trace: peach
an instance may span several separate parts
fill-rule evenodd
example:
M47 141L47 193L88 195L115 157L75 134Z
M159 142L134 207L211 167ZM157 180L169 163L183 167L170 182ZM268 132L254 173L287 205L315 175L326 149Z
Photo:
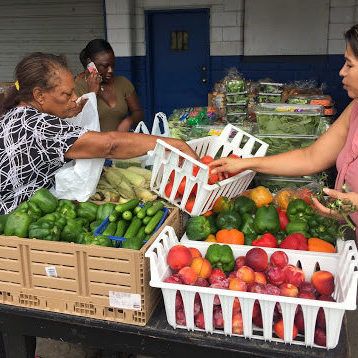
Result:
M316 293L317 293L315 289L311 283L307 281L304 281L299 287L299 291L302 292L310 292L314 294L316 297Z
M222 311L221 306L215 306L213 310L213 323L215 328L218 329L223 329L224 325L224 323Z
M249 285L249 292L264 294L266 293L266 286L262 284L258 283L253 283Z
M304 318L302 309L299 305L297 308L294 320L294 324L295 324L297 328L300 333L304 334Z
M326 328L326 323L324 310L321 306L318 311L316 322L316 327L318 327L325 331ZM319 299L320 300L332 302L336 302L335 301L331 296L320 296Z
M316 298L316 297L313 292L307 291L303 291L299 292L299 293L297 297L307 299L311 299L315 300Z
M285 276L285 282L294 285L298 288L305 280L305 275L303 271L299 268L293 265L288 265L283 269Z
M242 291L246 292L247 290L247 286L246 282L243 281L238 278L232 278L230 279L229 280L229 290L233 290Z
M326 346L326 334L325 330L322 329L318 327L315 330L314 339L314 343L320 346Z
M268 256L265 250L259 247L257 247L250 249L246 254L246 266L252 267L251 268L255 271L259 271L259 272L263 271L267 268L268 262Z
M322 295L326 295L330 296L334 291L334 278L332 274L330 272L326 271L316 271L312 276L311 281L313 285L317 291L319 293Z
M200 329L205 329L205 326L204 315L202 311L198 313L194 318L195 326Z
M288 257L286 253L282 251L276 251L271 255L270 260L271 265L276 266L281 268L285 267L288 263Z
M210 277L212 271L212 267L210 263L207 259L200 257L195 257L192 262L190 267L197 273L198 277L207 279L208 278Z
M181 269L186 266L190 266L190 265L192 261L192 255L190 251L187 247L180 245L174 245L169 251L167 257L167 262L170 268L175 271L179 271Z
M182 310L177 310L176 313L176 323L179 325L186 326L186 321L185 312L181 309Z
M198 278L194 285L196 286L205 287L209 287L209 283L208 280L200 277L198 277Z
M289 283L284 283L280 285L280 294L283 296L293 297L297 297L298 293L298 288L295 286Z
M218 268L213 268L211 274L209 278L209 283L212 284L216 282L214 281L218 281L226 279L226 275L222 270Z
M235 298L233 302L233 314L237 312L241 312L241 306L240 302L238 298Z
M236 258L235 263L235 270L236 270L241 267L245 265L246 265L246 260L245 256L238 256L240 257Z
M194 285L198 278L198 274L192 268L188 266L184 267L178 272L178 273L184 284L189 285Z
M275 266L270 266L266 272L266 275L269 282L274 285L278 286L285 282L285 275L284 271L280 268Z
M266 294L273 295L278 295L279 297L280 293L280 289L277 286L270 284L266 284Z
M200 252L197 248L190 247L189 249L191 253L193 259L197 257L202 257L201 253Z
M227 289L228 289L229 285L229 279L225 278L225 279L213 281L215 282L211 284L210 287L214 288Z
M259 302L256 300L253 307L252 318L252 322L258 327L262 328L263 326L261 310Z
M239 335L243 333L243 321L241 312L237 312L233 314L232 319L232 332L233 334L237 334Z
M174 274L170 276L165 279L164 282L168 283L181 284L183 283L181 279L177 274Z
M261 272L254 272L254 282L262 284L266 284L267 282L267 280L265 274Z
M253 283L255 278L254 272L253 269L247 266L241 266L237 271L237 277L241 280L247 283Z
M274 324L274 331L277 336L282 339L284 339L284 325L283 320L280 320ZM298 330L294 323L293 327L292 338L293 339L295 339L298 333Z

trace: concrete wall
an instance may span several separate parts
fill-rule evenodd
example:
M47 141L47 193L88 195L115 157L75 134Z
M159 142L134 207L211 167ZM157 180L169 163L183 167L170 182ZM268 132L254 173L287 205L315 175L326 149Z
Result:
M113 46L117 60L117 72L126 76L134 82L144 107L146 107L147 96L146 89L146 63L145 22L144 11L158 9L210 8L210 84L212 85L225 75L227 68L234 66L247 78L255 80L266 77L279 81L289 82L297 80L315 80L318 84L325 83L327 88L326 92L331 94L335 98L339 112L345 107L349 100L342 88L338 72L343 62L343 54L345 45L342 33L358 21L358 0L330 0L328 24L327 53L317 56L270 56L269 52L266 56L251 57L243 56L244 43L243 38L245 7L245 0L110 0L106 0L106 19L108 40ZM152 114L146 112L146 118L149 123Z

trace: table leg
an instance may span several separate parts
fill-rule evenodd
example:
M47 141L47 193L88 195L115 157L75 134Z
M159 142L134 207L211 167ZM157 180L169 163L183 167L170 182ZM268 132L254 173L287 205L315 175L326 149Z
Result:
M2 332L2 336L5 355L0 357L13 358L34 358L36 349L36 337L24 336L10 333L6 332Z

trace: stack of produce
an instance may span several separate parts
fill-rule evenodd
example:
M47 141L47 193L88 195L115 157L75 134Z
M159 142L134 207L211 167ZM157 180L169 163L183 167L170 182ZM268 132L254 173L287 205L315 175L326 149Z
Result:
M130 199L138 199L145 202L154 200L158 197L153 193L150 190L151 171L147 169L136 166L137 162L127 161L116 161L114 166L104 168L104 170L97 185L96 192L90 199L95 201L118 202L124 202Z
M165 259L171 271L169 276L164 279L164 283L186 285L252 293L301 298L306 299L336 302L332 295L335 289L334 276L331 272L323 270L315 272L309 281L302 269L295 266L295 262L289 262L289 257L284 251L276 250L269 255L263 248L253 248L246 252L246 255L235 257L232 248L227 245L211 244L203 255L197 248L180 245L172 246ZM240 301L237 297L233 298L231 333L239 335L243 334L244 323L243 319L244 313L241 309L242 302L246 302L241 294ZM228 308L217 294L214 299L212 318L213 330L224 330L224 308ZM324 310L320 307L314 329L314 341L317 345L326 346L326 323ZM283 315L279 301L275 306L272 323L274 332L277 338L285 339ZM205 329L205 315L201 295L196 293L194 303L194 325L200 329ZM175 302L175 317L177 325L186 326L187 320L185 306L181 293L177 290ZM298 334L304 335L305 327L303 312L300 305L296 311L292 331L292 339L294 340ZM263 328L263 315L262 308L258 300L256 300L249 318L256 327Z
M238 76L236 77L233 76L226 79L225 83L226 93L226 118L227 122L236 125L242 126L246 120L247 116L248 92L246 89L246 81Z
M274 197L267 188L260 186L248 191L246 196L242 195L233 200L222 197L218 198L214 205L213 210L202 215L189 218L186 227L186 235L189 240L196 240L229 244L247 245L309 251L336 252L335 246L340 226L337 221L320 215L311 208L311 193L306 189L301 189L294 191L289 189L283 190Z
M261 139L269 145L267 154L271 155L280 153L295 149L306 147L313 143L318 137L322 129L321 120L323 107L319 105L303 104L283 104L261 104L256 106L255 110L257 125L257 132L255 136ZM258 185L266 183L273 176L265 175L255 177L255 183ZM299 185L302 178L297 178ZM276 186L280 183L276 182ZM295 181L296 178L290 181Z
M181 139L185 141L212 135L219 135L224 127L225 125L222 118L217 113L214 107L194 107L192 108L175 109L168 119L168 123L171 135L171 137Z
M41 188L28 200L22 203L10 214L0 216L0 234L25 238L53 241L72 242L80 244L96 245L114 247L116 243L107 236L116 235L126 238L122 246L128 248L140 249L144 242L153 232L163 215L163 202L148 202L141 207L137 198L122 204L105 203L101 205L91 202L75 203L69 200L55 198L46 188ZM111 224L99 235L95 235L95 231L107 217L111 218ZM136 236L134 244L131 239Z
M257 101L260 103L281 103L282 101L281 95L282 95L284 84L282 83L268 82L262 81L260 82L259 83L259 92L257 97Z

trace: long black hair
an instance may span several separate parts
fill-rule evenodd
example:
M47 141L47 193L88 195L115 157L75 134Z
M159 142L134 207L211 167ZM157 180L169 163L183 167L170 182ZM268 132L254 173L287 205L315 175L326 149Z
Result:
M103 39L96 39L89 41L85 48L81 51L79 57L80 61L84 68L86 68L88 63L91 62L96 54L102 52L110 52L114 53L113 49L109 43L109 42Z
M346 41L350 46L355 56L358 58L358 24L353 26L350 29L345 32L344 36Z
M67 65L65 57L61 55L59 56L40 52L36 52L28 55L21 60L17 65L15 69L15 81L17 81L18 89L15 85L9 88L5 95L4 100L0 108L0 116L12 108L18 105L22 101L31 101L33 98L33 90L35 87L39 87L45 90L49 90L55 87L58 82L58 73L59 69L65 69L70 71Z

